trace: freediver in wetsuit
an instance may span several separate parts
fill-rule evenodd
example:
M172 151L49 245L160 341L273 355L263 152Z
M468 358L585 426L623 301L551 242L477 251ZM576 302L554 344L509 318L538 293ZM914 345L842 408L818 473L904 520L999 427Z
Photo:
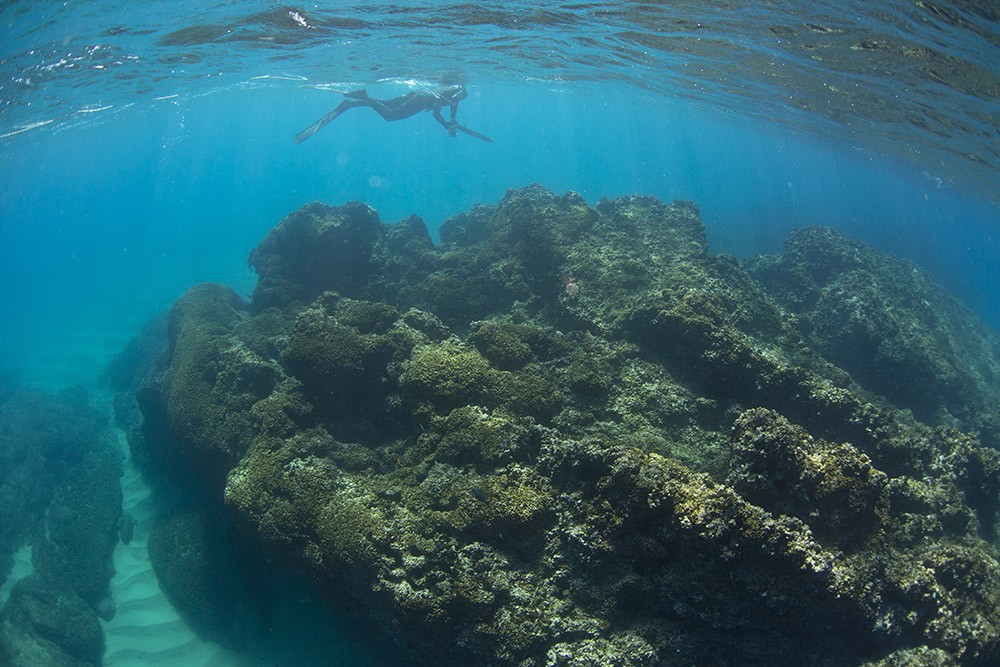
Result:
M368 107L373 109L387 121L394 121L409 117L423 111L431 111L438 122L454 137L460 131L485 141L492 142L488 137L457 124L456 119L458 103L468 95L463 85L453 85L440 88L434 91L415 90L388 100L381 100L370 97L365 90L344 93L346 98L334 109L312 125L295 136L296 143L303 142L347 110L358 107ZM447 106L450 110L450 121L445 120L441 111Z

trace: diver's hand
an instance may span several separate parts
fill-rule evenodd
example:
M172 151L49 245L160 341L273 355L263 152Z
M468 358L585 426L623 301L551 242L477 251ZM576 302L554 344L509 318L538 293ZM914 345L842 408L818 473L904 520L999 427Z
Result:
M445 127L450 136L455 137L457 136L457 130L455 129L456 123L452 122L445 125Z

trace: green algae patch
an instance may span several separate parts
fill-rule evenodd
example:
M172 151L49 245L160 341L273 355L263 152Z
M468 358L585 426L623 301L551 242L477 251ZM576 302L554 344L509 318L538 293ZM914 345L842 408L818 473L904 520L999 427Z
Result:
M404 395L423 413L442 414L463 405L482 405L488 407L504 407L520 414L527 414L544 419L554 413L560 400L556 387L542 374L529 368L516 372L497 370L473 347L452 340L416 348L400 377L400 384Z
M734 426L731 484L747 499L775 511L803 519L826 542L842 546L870 538L888 519L888 475L874 467L868 457L849 444L833 444L812 438L806 431L790 423L774 412L757 409L743 413Z
M436 345L423 346L415 350L400 378L402 389L416 404L432 406L438 412L447 411L466 404L481 402L492 399L489 389L493 382L494 371L487 360L476 350L454 341L446 341Z
M365 503L363 498L344 497L340 495L334 495L326 501L317 518L317 543L324 558L324 563L334 567L341 567L353 565L370 560L374 548L370 539L380 523L378 514Z
M467 464L492 468L515 461L528 460L538 448L538 436L532 420L490 412L478 406L467 406L452 411L445 417L436 419L423 438L424 445L432 450L434 460L460 465Z

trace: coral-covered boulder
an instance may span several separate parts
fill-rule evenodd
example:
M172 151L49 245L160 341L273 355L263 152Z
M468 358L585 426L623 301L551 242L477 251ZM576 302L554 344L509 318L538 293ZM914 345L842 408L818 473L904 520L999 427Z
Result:
M36 577L21 580L12 591L11 598L0 616L0 657L5 665L12 667L34 667L38 665L61 667L95 667L101 664L104 647L104 637L97 614L83 599L72 593L46 584Z
M64 482L55 488L49 505L32 543L35 570L44 580L62 590L73 592L96 607L108 596L108 585L114 570L111 558L114 547L118 540L118 528L122 510L122 493L119 480L122 474L122 455L109 444L87 453Z
M808 433L792 424L773 411L755 409L742 413L734 425L733 454L729 483L748 500L775 513L795 516L806 522L825 541L839 546L854 545L868 538L888 517L888 476L874 468L868 457L849 444L836 445L812 438Z
M13 584L10 597L0 613L0 664L21 667L40 665L100 665L105 639L98 617L109 619L114 613L114 603L109 594L109 582L114 572L112 558L121 511L122 497L120 482L123 456L109 430L107 415L96 407L88 393L79 388L53 394L25 389L14 391L0 406L0 577L6 579L13 564L12 553L21 546L31 547L33 574Z
M923 389L946 410L922 410L891 386L874 383L839 354L841 339L820 324L877 275L863 245L801 236L792 260L761 259L750 273L731 257L710 255L696 205L635 196L603 201L592 208L575 192L559 196L533 185L446 221L439 246L430 245L419 220L384 226L366 206L309 206L288 216L251 257L262 278L250 309L223 287L195 287L173 308L169 356L140 392L148 432L213 499L264 556L300 567L332 603L350 598L418 664L564 665L799 664L805 655L813 665L992 664L1000 660L1000 568L997 564L1000 455L962 428L989 423L996 401L985 369L996 361L996 336L980 329L981 368L948 399ZM929 360L936 340L948 360L948 337L895 335L893 358ZM905 299L938 303L939 288L916 280ZM943 307L936 316L955 331L966 325L967 312ZM895 365L919 380L937 365ZM864 280L834 282L862 270Z
M352 203L335 208L318 203L312 203L287 216L251 253L247 263L257 271L260 278L252 299L252 306L256 312L272 306L286 306L296 302L307 304L325 291L336 290L353 297L359 293L371 272L370 259L382 226L375 211L363 203Z
M222 478L247 450L257 425L249 410L256 402L270 394L278 378L275 363L262 357L232 335L234 328L246 317L247 305L230 289L218 285L204 284L193 287L176 302L171 310L168 329L169 366L165 369L163 381L143 387L137 395L146 419L146 435L149 448L140 458L157 462L162 467L185 466L203 476Z

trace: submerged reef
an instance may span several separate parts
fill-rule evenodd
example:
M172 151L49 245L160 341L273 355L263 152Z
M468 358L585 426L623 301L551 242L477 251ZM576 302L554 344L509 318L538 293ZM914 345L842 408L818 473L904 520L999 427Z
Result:
M828 228L810 227L793 232L787 239L782 257L758 257L750 263L750 271L776 301L796 318L805 338L827 359L849 372L859 384L888 398L894 405L911 410L922 421L975 429L985 445L1000 447L1000 404L997 400L997 388L1000 384L1000 341L992 330L968 312L965 306L910 262L875 251Z
M41 665L83 667L101 665L105 638L98 618L110 619L116 611L108 586L113 573L112 552L116 544L122 508L121 474L123 454L110 434L107 416L96 408L84 390L68 390L55 395L27 389L15 389L0 404L0 580L11 578L17 551L27 550L31 565L11 587L8 599L0 600L0 664L12 667L34 667Z
M444 222L435 246L419 217L388 226L365 204L309 205L285 217L249 257L261 279L249 303L222 285L197 285L176 302L168 320L169 349L135 392L145 423L130 439L138 460L198 485L265 559L300 567L333 606L350 601L420 664L548 665L982 665L1000 662L1000 567L997 562L1000 455L994 450L1000 350L997 337L914 266L889 259L830 230L812 228L793 234L784 255L749 262L710 254L696 204L634 196L588 204L532 185Z

